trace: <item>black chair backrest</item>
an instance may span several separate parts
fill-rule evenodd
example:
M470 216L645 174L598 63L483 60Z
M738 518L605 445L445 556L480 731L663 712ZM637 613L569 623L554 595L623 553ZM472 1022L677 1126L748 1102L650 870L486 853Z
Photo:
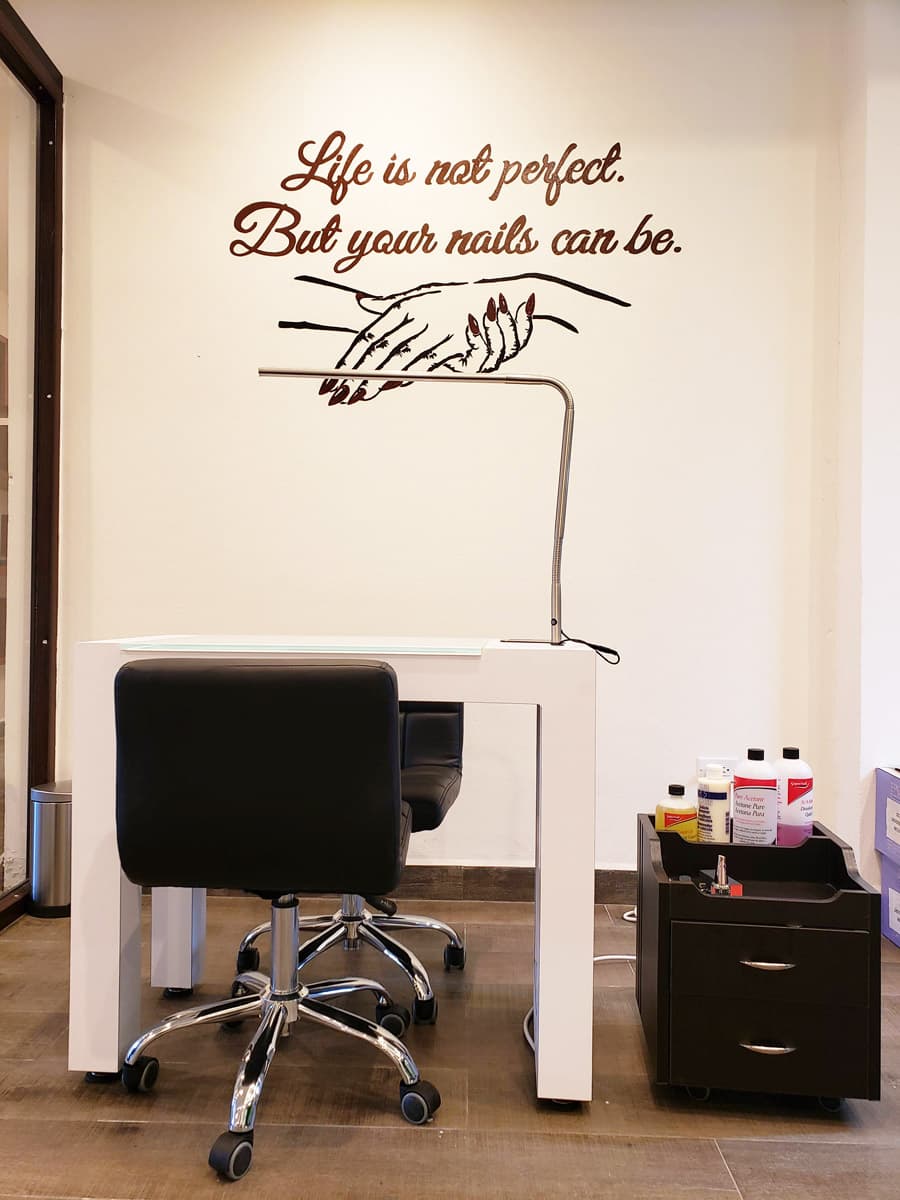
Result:
M464 706L461 702L424 702L400 701L401 738L401 767L406 768L430 765L454 768L462 773L463 723Z
M387 663L354 660L278 662L229 660L146 659L124 665L115 678L118 846L123 869L131 880L142 885L234 888L266 894L351 892L383 894L395 887L402 865L398 702L396 675Z

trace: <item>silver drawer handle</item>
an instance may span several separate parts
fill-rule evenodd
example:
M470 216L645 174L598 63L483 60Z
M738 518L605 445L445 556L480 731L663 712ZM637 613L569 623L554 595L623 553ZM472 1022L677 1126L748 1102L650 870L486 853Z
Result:
M739 960L741 965L751 968L766 971L786 971L794 968L796 964L792 963L745 960Z
M782 1046L759 1044L751 1044L742 1042L738 1044L746 1050L763 1055L769 1055L778 1056L790 1054L796 1050L796 1047L790 1046Z

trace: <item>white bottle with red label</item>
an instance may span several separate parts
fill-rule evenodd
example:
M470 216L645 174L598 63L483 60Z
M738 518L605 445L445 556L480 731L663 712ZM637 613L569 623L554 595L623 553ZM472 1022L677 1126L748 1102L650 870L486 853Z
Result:
M806 840L813 832L814 784L812 768L804 761L799 758L799 749L795 747L784 747L782 759L777 763L777 845L782 846L796 846Z
M776 843L778 810L777 801L777 775L775 766L766 760L764 749L750 748L747 752L747 758L739 764L735 770L733 781L732 818L732 841L737 844L758 845L772 845Z

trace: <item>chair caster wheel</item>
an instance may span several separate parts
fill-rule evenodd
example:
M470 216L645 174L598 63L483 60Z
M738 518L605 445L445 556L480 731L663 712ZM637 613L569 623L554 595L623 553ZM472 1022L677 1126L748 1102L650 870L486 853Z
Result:
M236 969L238 974L250 971L255 971L259 969L260 961L260 954L257 947L253 946L238 951L236 962Z
M457 947L451 943L444 947L443 956L444 965L446 970L456 969L463 970L466 962L466 951L465 946Z
M412 1017L414 1024L434 1024L437 1019L438 1006L436 997L432 996L430 999L423 1000L416 997L413 1002Z
M430 1121L441 1104L441 1097L436 1087L427 1081L420 1079L417 1083L409 1085L400 1084L401 1104L401 1110L404 1117L410 1124L421 1125Z
M151 1091L155 1084L159 1073L159 1060L154 1057L146 1056L140 1056L133 1065L124 1064L121 1073L122 1085L131 1093L145 1093Z
M402 1039L411 1023L410 1011L401 1005L391 1004L376 1007L375 1019L377 1024L396 1036Z
M834 1113L839 1112L843 1104L843 1098L839 1097L819 1096L817 1099L820 1107L827 1112Z
M693 1086L689 1085L685 1087L686 1094L693 1100L703 1103L707 1102L711 1096L711 1089L708 1087Z
M250 994L250 990L240 983L236 981L232 984L230 995L233 998ZM244 1018L221 1022L223 1029L234 1030L238 1029L242 1026Z
M218 1137L211 1148L208 1160L210 1166L226 1179L234 1181L244 1176L250 1168L252 1162L253 1142L253 1132L239 1133L228 1131Z

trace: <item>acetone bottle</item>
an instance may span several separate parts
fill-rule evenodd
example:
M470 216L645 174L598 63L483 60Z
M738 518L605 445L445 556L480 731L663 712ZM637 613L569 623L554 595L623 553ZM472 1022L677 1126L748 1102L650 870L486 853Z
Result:
M772 845L776 843L777 829L777 774L775 765L766 761L764 749L750 748L747 752L747 758L736 767L733 783L732 841L739 844L758 845Z
M782 759L777 763L777 844L781 846L797 846L812 834L814 801L813 771L809 764L799 758L799 749L795 747L784 747Z

